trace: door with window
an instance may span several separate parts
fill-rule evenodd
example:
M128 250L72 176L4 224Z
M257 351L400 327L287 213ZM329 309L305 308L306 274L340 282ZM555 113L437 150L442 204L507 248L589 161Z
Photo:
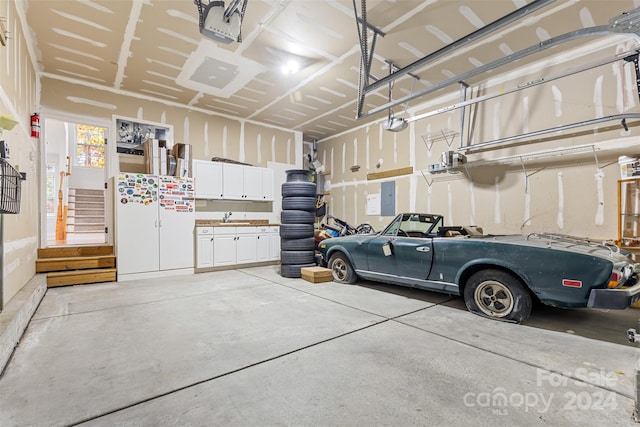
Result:
M47 246L95 244L103 244L107 242L106 192L105 187L107 170L106 165L107 159L106 146L108 131L106 127L87 124L46 119L44 133L46 151L45 198Z

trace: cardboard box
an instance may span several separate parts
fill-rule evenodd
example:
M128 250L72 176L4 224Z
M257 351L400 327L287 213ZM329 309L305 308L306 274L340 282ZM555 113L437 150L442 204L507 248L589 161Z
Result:
M316 283L327 282L333 281L332 273L331 269L320 267L305 267L301 269L301 275L303 279L312 283Z
M190 176L191 164L191 144L176 143L172 148L171 153L177 160L177 165L176 176L185 177Z

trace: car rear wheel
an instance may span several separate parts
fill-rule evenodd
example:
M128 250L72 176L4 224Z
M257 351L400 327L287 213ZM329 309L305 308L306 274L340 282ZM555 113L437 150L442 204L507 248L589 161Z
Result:
M339 283L351 284L356 281L357 277L349 261L346 256L342 253L336 253L331 256L328 265L332 271L333 280Z
M504 271L489 269L474 273L467 282L464 291L465 303L469 311L489 317L519 323L525 321L530 315L532 302L531 297L525 286L519 279Z

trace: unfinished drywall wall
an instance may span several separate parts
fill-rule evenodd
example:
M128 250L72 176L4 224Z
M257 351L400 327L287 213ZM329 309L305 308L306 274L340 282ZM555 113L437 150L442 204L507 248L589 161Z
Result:
M214 156L266 167L268 161L283 163L296 163L296 159L301 157L302 149L302 139L299 132L208 114L195 110L190 110L177 106L106 90L104 88L75 85L69 82L50 78L42 78L42 102L45 114L49 113L57 116L66 115L72 117L83 116L88 123L109 124L111 140L115 140L112 118L113 115L156 123L173 125L172 143L190 143L193 149L193 159L209 160ZM134 163L136 159L129 154L126 159L130 163ZM112 166L111 170L114 174L119 169ZM141 155L138 163L142 164Z
M561 130L487 147L481 150L466 152L470 164L456 174L429 174L428 165L440 162L441 152L466 146L628 112L638 112L638 98L633 65L622 60L617 62L492 99L465 109L463 130L461 111L450 106L460 101L460 93L451 92L411 110L412 116L439 109L441 113L411 123L405 131L393 133L382 130L382 120L322 141L318 145L318 157L328 165L331 194L327 196L331 212L354 224L369 222L378 230L392 218L367 214L366 195L379 193L381 182L392 180L396 182L396 204L398 212L414 211L444 214L447 224L481 225L487 233L523 233L547 231L609 239L617 239L617 180L621 177L616 159L621 153L637 154L639 128L635 120L627 120L626 127L618 120ZM539 78L543 71L531 68L489 81L482 90L475 89L473 96L478 96ZM367 173L393 170L413 166L413 174L373 181L367 179ZM362 167L352 172L349 167L357 163ZM521 157L529 153L541 153L533 158Z
M37 111L37 85L35 71L29 56L17 6L22 6L13 1L0 0L0 14L10 35L6 46L0 46L0 115L10 115L18 124L11 130L4 130L1 138L8 142L10 149L10 164L20 171L26 173L27 179L21 182L21 205L19 214L0 214L2 252L2 291L0 309L6 305L17 292L25 286L35 273L36 250L38 246L39 188L39 163L38 140L30 137L30 115Z

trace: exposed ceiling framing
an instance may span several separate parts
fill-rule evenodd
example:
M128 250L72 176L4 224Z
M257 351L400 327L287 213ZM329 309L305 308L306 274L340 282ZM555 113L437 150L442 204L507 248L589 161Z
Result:
M613 17L608 25L595 26L565 33L536 44L507 56L436 83L427 88L383 104L366 112L360 111L367 95L374 92L384 84L390 85L401 77L418 72L424 67L462 47L470 44L490 35L501 28L525 17L557 0L537 0L456 41L433 53L426 56L405 67L390 72L386 77L378 79L370 75L370 60L374 52L376 38L374 33L372 46L367 48L367 24L366 17L355 17L362 23L361 56L360 80L362 83L359 89L358 110L358 119L362 119L433 93L456 84L468 86L466 82L470 79L498 69L508 64L566 43L588 37L626 34L640 40L640 8ZM604 60L580 69L573 69L553 78L563 77L578 72L603 65L609 61ZM536 84L547 82L547 80L541 80L525 85L520 85L509 92L518 91ZM482 102L487 98L479 99L457 105L456 108L462 108L467 104ZM426 113L412 120L425 118L434 114ZM364 10L367 0L361 0ZM627 53L637 57L637 51ZM371 79L376 80L369 85Z
M461 108L476 102L474 89L499 73L512 73L524 65L523 57L535 62L545 61L542 52L572 51L593 41L595 37L637 37L635 0L470 0L368 0L358 5L355 0L250 0L242 23L242 43L217 44L200 35L197 9L192 0L30 0L25 6L41 75L119 94L129 94L215 115L239 118L302 132L306 141L323 140L378 119L383 120L388 109L409 103L412 116L420 104L460 90L460 101L449 108ZM593 55L582 54L582 61L591 63L622 59L635 52L632 43L623 56L613 58L612 42ZM545 82L587 68L571 59L561 71L552 66L545 74ZM281 62L296 57L308 64L295 75L281 75ZM522 86L542 83L524 81L512 88L515 92ZM392 80L394 97L390 102L387 87ZM361 61L367 68L366 76L359 73ZM389 63L394 64L393 73L388 73ZM363 56L362 41L367 43ZM415 121L429 116L409 119Z

